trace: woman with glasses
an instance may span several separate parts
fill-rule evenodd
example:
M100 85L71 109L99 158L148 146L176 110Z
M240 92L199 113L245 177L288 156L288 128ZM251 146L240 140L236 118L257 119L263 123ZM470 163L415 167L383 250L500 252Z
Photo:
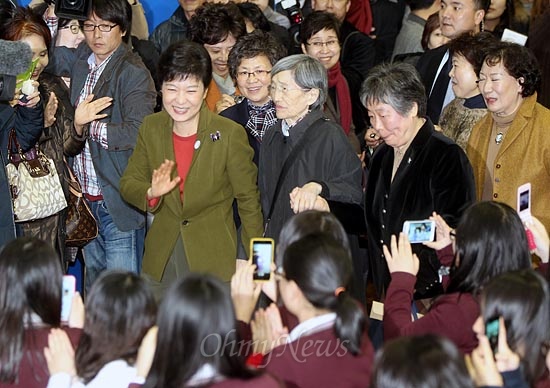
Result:
M274 104L278 122L264 134L260 155L258 184L262 201L262 207L266 224L265 235L277 239L283 225L293 214L312 209L321 209L328 210L327 200L348 204L360 204L362 197L361 181L362 173L360 161L347 140L344 132L339 125L325 118L321 109L327 97L328 81L326 70L318 60L306 55L293 55L284 58L275 64L271 72L270 94ZM362 217L360 211L355 216Z
M266 131L277 122L275 107L269 93L269 86L271 82L271 69L278 60L285 56L285 50L271 34L259 30L255 30L239 39L230 52L228 62L230 72L244 98L241 102L221 111L220 115L229 118L243 126L246 130L249 142L254 151L254 162L258 164L261 141Z
M359 142L355 134L355 127L353 122L352 105L350 92L348 84L341 71L340 62L340 57L341 49L339 41L339 23L335 16L327 12L321 11L315 11L306 17L303 22L300 29L300 38L302 51L303 53L319 60L323 65L327 71L328 77L328 94L323 109L326 117L341 125L356 153L360 154L360 147Z
M212 78L212 64L207 51L202 45L187 41L182 41L170 46L162 55L159 62L159 74L162 78L162 93L163 111L146 117L140 129L137 144L120 182L122 196L131 204L154 214L154 219L146 237L142 273L148 277L159 298L171 282L189 272L206 272L217 276L227 282L235 271L237 254L237 236L231 204L236 201L242 225L243 241L262 235L262 221L257 184L257 169L253 162L253 152L248 143L245 132L241 126L210 111L205 102L208 87Z
M550 202L546 200L550 183L550 138L547 134L548 122L550 122L550 110L537 103L537 90L540 86L541 76L537 61L530 50L517 44L506 42L499 42L487 53L480 71L478 85L490 113L480 120L472 130L466 150L473 167L478 200L498 200L513 207L517 207L517 188L527 182L531 183L532 214L541 220L546 229L550 229Z
M463 353L470 353L477 345L477 339L472 327L480 313L480 293L488 282L497 275L511 271L531 268L531 260L524 226L516 211L506 204L491 201L475 203L465 211L455 230L451 230L441 216L434 214L436 224L436 241L424 244L436 250L442 266L448 270L441 272L445 293L437 298L423 317L411 320L413 296L419 265L418 259L404 233L400 233L399 237L392 236L390 245L383 247L391 278L385 301L383 324L385 341L400 336L424 334L430 333L445 336L452 340Z

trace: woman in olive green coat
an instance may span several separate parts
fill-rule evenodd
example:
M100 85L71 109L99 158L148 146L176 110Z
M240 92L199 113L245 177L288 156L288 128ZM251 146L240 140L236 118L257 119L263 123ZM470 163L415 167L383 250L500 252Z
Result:
M242 126L210 112L204 102L211 76L210 58L203 47L191 42L180 42L171 46L160 58L159 73L162 83L163 111L146 117L141 125L136 147L120 183L123 198L135 207L154 213L154 219L146 238L142 272L163 291L170 282L188 272L209 272L228 282L235 269L237 254L237 235L233 216L232 203L236 198L242 225L242 237L246 249L250 238L261 236L263 229L257 184L257 170L252 161L253 154Z

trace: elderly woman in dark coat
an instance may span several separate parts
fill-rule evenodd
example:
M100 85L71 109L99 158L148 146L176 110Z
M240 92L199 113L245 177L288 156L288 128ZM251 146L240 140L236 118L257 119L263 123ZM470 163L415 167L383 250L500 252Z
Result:
M326 70L318 60L305 55L293 55L284 58L277 62L271 72L272 79L270 89L278 120L274 126L268 129L263 139L260 152L258 185L260 190L263 214L266 221L266 236L278 238L283 225L293 214L312 209L329 210L328 201L358 205L362 198L361 182L362 174L360 161L350 145L341 127L323 116L322 108L327 95L328 82ZM295 160L290 162L286 176L281 177L284 165L295 151Z
M362 86L361 97L367 109L373 128L384 141L373 157L367 183L365 206L369 248L369 257L378 296L383 296L390 279L389 273L382 251L382 244L389 245L391 235L398 235L402 229L404 221L427 219L434 211L441 215L450 226L455 227L463 211L475 198L472 168L463 150L450 139L435 131L432 123L426 115L426 94L417 72L411 65L400 63L379 65L372 70ZM420 259L420 268L416 285L416 296L420 298L442 292L438 274L440 266L434 250L416 243L413 249Z

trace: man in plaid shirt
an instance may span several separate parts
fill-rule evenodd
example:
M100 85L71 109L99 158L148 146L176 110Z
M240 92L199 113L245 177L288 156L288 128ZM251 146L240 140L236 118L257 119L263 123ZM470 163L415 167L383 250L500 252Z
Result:
M139 127L144 117L153 112L156 95L153 81L149 72L140 59L125 43L130 36L131 8L126 0L94 0L91 13L82 26L86 41L75 50L57 46L52 55L51 68L57 75L71 75L71 100L76 106L73 137L82 139L83 150L74 157L73 168L82 185L83 192L99 224L99 236L84 247L86 270L86 287L87 291L102 270L115 268L138 272L143 250L143 243L145 232L145 215L128 204L120 197L119 182L135 145Z

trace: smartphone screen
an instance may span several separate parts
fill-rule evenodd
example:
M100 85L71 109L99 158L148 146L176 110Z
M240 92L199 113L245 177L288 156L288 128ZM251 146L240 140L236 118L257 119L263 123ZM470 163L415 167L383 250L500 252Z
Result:
M498 318L494 318L487 321L485 327L486 335L490 344L494 355L498 349L498 345L499 323L499 318L497 317Z
M433 241L435 234L435 222L430 220L422 220L418 221L405 221L403 231L407 236L410 243L419 243Z
M76 289L76 280L74 276L70 275L64 275L62 283L62 297L61 320L63 322L68 322L69 317L71 309L72 302Z
M521 212L529 209L529 202L530 190L527 190L520 193L520 197L519 204L520 202L519 211Z
M530 198L531 192L531 186L530 182L520 186L517 191L517 210L519 215L523 222L529 222L531 219L531 196Z
M251 239L251 245L252 263L256 265L256 267L253 278L255 280L266 281L270 279L271 271L271 263L273 262L274 246L274 241L271 239Z

